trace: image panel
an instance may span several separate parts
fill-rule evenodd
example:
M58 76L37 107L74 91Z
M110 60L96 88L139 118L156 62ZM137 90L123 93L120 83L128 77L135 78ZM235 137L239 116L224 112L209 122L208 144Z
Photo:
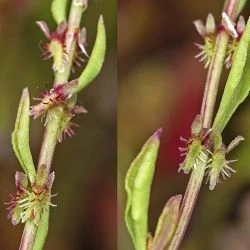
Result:
M249 112L249 69L248 61L250 57L249 44L249 16L250 6L248 1L148 1L138 0L130 1L120 0L118 7L118 184L118 250L142 249L184 249L222 250L227 249L249 249L249 243L250 174L248 166L250 145Z
M23 0L11 0L9 1L0 1L0 49L1 53L0 68L0 181L1 185L0 198L0 249L48 249L63 250L86 249L105 250L116 249L116 150L116 87L117 83L116 40L116 0L89 1L85 0L45 0L41 1Z

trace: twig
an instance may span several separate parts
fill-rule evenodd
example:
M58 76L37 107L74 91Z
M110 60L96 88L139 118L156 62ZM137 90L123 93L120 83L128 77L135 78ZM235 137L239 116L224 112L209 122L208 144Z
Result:
M216 99L223 66L224 62L229 35L223 30L221 30L217 37L215 46L215 50L211 64L208 72L202 105L201 112L203 123L203 128L209 128L211 127ZM180 213L179 221L174 235L169 247L168 246L168 250L177 250L179 247L183 238L192 214L199 192L203 179L206 166L206 163L201 163L194 169L193 169L185 194L181 208ZM227 0L224 6L223 10L233 21L236 17L239 0Z
M65 65L64 71L60 73L56 72L55 75L54 85L58 84L58 83L62 84L67 82L69 77L75 51L76 45L76 39L75 34L78 32L81 20L84 5L86 1L84 0L73 0L72 3L68 23L68 27L66 35L66 48L68 59ZM58 111L57 119L50 119L47 124L45 130L44 136L40 153L39 158L37 172L44 166L46 166L46 172L49 176L52 161L55 149L57 143L58 137L63 111L61 107L57 107ZM31 222L27 222L24 229L20 246L19 250L32 250L35 241L35 237L37 232L37 226Z

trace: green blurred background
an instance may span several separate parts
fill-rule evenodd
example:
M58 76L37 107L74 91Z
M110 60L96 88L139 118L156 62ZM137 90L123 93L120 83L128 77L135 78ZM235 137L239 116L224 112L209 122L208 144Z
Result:
M191 21L199 18L205 21L208 13L213 13L218 23L224 1L216 1L182 0L178 1L142 0L120 0L118 10L118 77L119 81L118 100L118 200L119 207L118 214L118 238L119 250L128 250L133 248L125 226L123 217L126 198L124 191L124 177L130 163L137 154L145 141L158 127L163 127L163 133L153 186L149 214L149 231L154 232L157 220L165 203L172 195L184 193L188 180L188 176L178 172L178 165L183 159L179 156L178 147L183 145L179 140L179 136L188 137L191 123L200 109L206 74L202 64L193 58L198 52L193 42L202 42ZM240 107L223 134L224 141L226 145L238 135L243 135L246 139L227 158L240 160L232 166L238 171L233 176L217 186L214 191L209 191L208 186L204 183L181 249L186 250L245 250L250 249L250 123L250 98ZM248 3L243 13L246 19L250 13L250 3ZM226 78L228 71L225 70L222 83Z
M85 106L89 113L75 118L82 128L77 128L77 135L63 143L57 146L52 168L57 173L52 192L58 194L53 200L57 207L51 209L51 214L49 234L45 248L49 250L100 249L107 250L116 249L116 86L117 80L116 43L116 0L90 0L88 10L84 13L83 24L87 27L88 37L88 52L91 51L96 34L96 28L99 15L103 13L107 31L108 49L103 70L99 77L79 96L78 103ZM46 84L50 87L53 80L51 61L41 61L40 41L47 41L35 24L35 20L45 20L52 31L56 28L50 12L50 0L35 1L31 0L0 0L0 141L0 249L9 250L14 250L18 248L22 233L23 225L14 226L7 220L4 202L9 201L9 193L15 193L14 176L16 170L21 170L11 147L10 136L13 129L18 105L22 89L27 86L32 97L38 97L40 92L45 90ZM43 127L39 120L31 122L31 148L35 162L37 162L43 133ZM76 78L79 72L71 78Z

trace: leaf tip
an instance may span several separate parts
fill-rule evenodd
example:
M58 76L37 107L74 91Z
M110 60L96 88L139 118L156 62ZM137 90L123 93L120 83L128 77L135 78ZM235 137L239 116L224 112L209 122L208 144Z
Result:
M29 94L28 88L27 87L23 89L23 93L22 91L23 96L28 96Z
M102 13L99 18L99 22L100 24L104 24L104 19Z
M170 206L171 205L178 205L178 207L181 203L182 199L182 195L180 194L178 195L173 196L168 200L167 204Z
M160 129L157 129L155 133L153 135L154 138L160 139L162 134L163 129L162 128L158 128Z

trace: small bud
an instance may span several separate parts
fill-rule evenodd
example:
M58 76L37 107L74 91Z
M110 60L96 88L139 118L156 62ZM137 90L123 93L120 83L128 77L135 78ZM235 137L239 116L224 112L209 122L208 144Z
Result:
M212 60L212 57L214 53L214 49L216 40L216 26L214 16L210 13L207 17L206 22L206 26L204 26L203 21L199 20L194 21L194 24L198 32L202 37L203 38L205 43L203 45L195 43L195 44L201 51L194 57L200 59L199 62L204 62L205 66L203 67L208 68Z
M85 113L89 113L88 112L83 106L79 106L77 105L75 106L74 106L72 110L71 111L71 112L73 115Z
M194 120L191 126L191 133L192 135L197 137L198 136L201 134L202 130L202 120L201 115L197 115Z
M50 40L51 38L50 30L49 29L47 25L44 21L37 21L36 23L41 30L45 36L46 38Z
M213 140L213 144L214 150L217 150L221 148L223 144L222 139L222 137L220 133L214 133L212 134Z
M220 179L220 175L222 175L223 179L227 179L225 178L231 176L231 172L233 173L237 172L228 165L231 163L236 162L236 160L226 160L226 154L230 152L233 149L244 139L242 136L238 136L230 143L228 147L225 147L223 143L222 142L221 135L217 135L213 138L215 139L214 144L214 150L212 154L212 157L209 161L210 164L207 167L207 172L208 176L207 178L207 182L209 182L209 190L213 190L217 184L221 182Z
M206 20L206 32L207 34L211 34L216 32L216 26L214 16L210 13L209 13Z
M19 189L23 189L27 188L28 184L28 179L26 175L26 174L23 173L19 171L17 171L15 175L15 181L16 187L21 188Z
M232 37L236 39L238 36L237 31L235 29L233 21L231 20L225 12L223 12L222 15L222 23L225 29Z
M38 193L45 188L45 184L47 183L48 176L48 172L46 166L47 165L43 165L39 167L37 172L36 179L34 183L32 185L36 192Z
M197 19L199 20L195 20L193 23L195 27L199 34L203 37L206 35L206 28L201 20Z
M234 59L236 50L239 44L240 39L245 29L245 25L246 26L244 18L241 16L240 16L237 23L236 27L236 31L238 35L237 37L230 40L227 48L227 56L225 62L227 70L228 69L231 67Z
M36 105L31 107L30 114L30 115L34 117L34 119L41 117L44 117L50 109L61 104L66 104L65 101L69 99L72 95L78 83L78 81L76 80L72 80L71 82L63 84L59 84L50 90L43 93L41 98L33 98L36 100L40 101L40 103Z
M87 32L85 27L83 28L82 28L80 32L78 34L78 45L81 50L86 57L90 57L89 56L85 48L86 47L87 37Z
M244 17L242 16L240 16L237 23L236 27L237 33L241 36L243 33L245 29L246 24L245 21Z
M74 0L73 4L76 6L83 7L83 8L85 11L88 5L88 0Z
M81 67L84 62L86 62L86 61L85 57L89 58L89 56L86 50L87 42L87 33L86 28L82 28L79 32L77 38L77 45L78 45L75 51L75 53L73 59L73 64L71 69L72 73L75 73L75 68L77 67Z
M61 123L57 138L58 138L58 141L61 142L67 138L65 137L71 137L75 135L74 127L79 127L79 125L73 122L72 123L72 119L75 115L83 113L87 113L87 111L84 107L75 105L72 109L67 112L64 113Z

